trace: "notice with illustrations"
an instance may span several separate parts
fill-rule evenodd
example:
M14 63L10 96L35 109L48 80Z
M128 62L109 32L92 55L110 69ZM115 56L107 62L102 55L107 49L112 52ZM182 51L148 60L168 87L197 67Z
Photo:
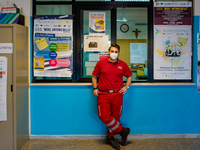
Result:
M43 19L35 19L34 22L34 76L37 77L71 77L72 75L72 41L73 43L72 34L72 15L68 15L63 17L61 16L54 16L58 18L56 19L51 19L53 18L47 19L49 18L45 19L41 17Z
M7 121L7 57L1 56L0 57L0 121Z
M95 52L102 51L106 51L107 53L108 49L108 35L84 35L84 51L91 51Z
M200 45L199 43L197 49L198 47L197 51L198 49L198 68L200 68Z
M101 34L105 35L105 12L90 12L89 15L89 34Z
M154 26L154 79L191 79L191 61L192 49L191 40L192 42L191 36L192 32L191 31L191 26L172 26Z
M200 69L197 69L197 91L200 92Z

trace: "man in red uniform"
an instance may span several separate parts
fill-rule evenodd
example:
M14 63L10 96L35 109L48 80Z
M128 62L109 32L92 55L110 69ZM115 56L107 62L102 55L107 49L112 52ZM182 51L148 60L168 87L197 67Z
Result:
M115 141L114 136L118 134L120 134L122 138L121 143L121 145L125 145L127 141L127 138L130 132L130 128L123 128L122 124L119 122L122 112L123 94L127 91L132 80L132 73L129 68L127 64L123 61L119 60L118 57L120 53L120 49L119 45L115 44L114 44L110 46L108 53L109 53L109 57L105 59L100 60L96 65L92 74L92 82L94 91L93 92L95 96L98 96L98 113L99 117L104 124L106 124L109 129L107 133L107 144L111 145L114 149L120 149L120 145ZM123 88L123 76L127 77L127 81L125 86ZM99 75L99 85L98 83L99 90L97 87L97 78Z

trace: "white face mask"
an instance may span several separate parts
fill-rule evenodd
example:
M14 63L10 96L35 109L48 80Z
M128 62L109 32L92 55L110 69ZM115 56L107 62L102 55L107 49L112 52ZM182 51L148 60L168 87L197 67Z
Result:
M113 60L117 59L118 55L117 53L110 53L110 58Z

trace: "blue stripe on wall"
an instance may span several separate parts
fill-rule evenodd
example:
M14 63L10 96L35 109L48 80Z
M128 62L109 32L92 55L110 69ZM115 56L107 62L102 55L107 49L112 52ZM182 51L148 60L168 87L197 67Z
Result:
M191 85L189 86L131 86L131 87L124 97L123 113L121 119L122 124L131 128L131 134L170 134L193 133L200 133L200 93L196 93L196 86ZM31 135L59 135L94 134L94 135L106 133L106 126L98 119L97 104L97 98L93 94L92 86L31 86Z

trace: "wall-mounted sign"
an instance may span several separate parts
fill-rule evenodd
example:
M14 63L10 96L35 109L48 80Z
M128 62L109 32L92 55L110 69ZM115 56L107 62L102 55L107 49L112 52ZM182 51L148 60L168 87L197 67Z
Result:
M191 58L192 54L192 42L191 44L192 38L192 2L154 2L154 11L155 9L154 18L154 79L172 79L170 80L186 79L191 80L191 66L192 62Z
M197 69L197 91L200 92L200 69Z
M154 25L192 25L192 2L154 2L154 9L155 13L154 20Z
M84 38L84 51L94 51L92 52L98 51L96 52L101 51L108 51L108 35L85 35Z
M73 40L72 31L72 15L58 16L53 16L36 16L37 19L34 20L34 76L37 77L71 77L72 75L72 52L73 54L72 45Z
M1 56L0 57L0 121L7 121L7 57Z
M9 53L13 53L13 43L0 43L0 54L5 53L3 54Z
M191 57L192 53L191 48L192 50L191 39L191 27L181 27L181 28L177 26L154 26L155 30L154 31L154 78L157 79L191 79Z

